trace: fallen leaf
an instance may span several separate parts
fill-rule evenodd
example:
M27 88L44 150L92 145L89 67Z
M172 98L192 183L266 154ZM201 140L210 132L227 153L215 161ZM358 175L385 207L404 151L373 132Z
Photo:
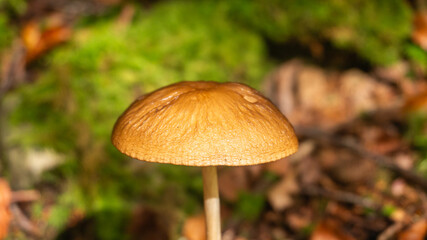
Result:
M32 51L30 50L37 48L35 47L39 44L41 37L41 33L40 29L35 21L28 21L24 26L21 31L21 37L24 44L27 49L27 51Z
M355 238L350 235L346 232L338 221L331 219L325 219L320 222L317 225L310 238L310 240L355 240Z
M394 152L400 148L405 145L402 141L401 136L397 132L386 129L382 126L366 126L361 129L360 133L361 137L361 141L367 150L380 154L388 154Z
M292 60L282 65L267 78L266 91L267 95L277 104L279 108L288 118L294 126L308 126L326 128L330 128L336 125L349 121L364 112L380 109L396 107L400 103L394 88L388 84L378 81L369 74L359 70L354 69L342 72L340 71L326 70L315 66L304 64L297 60ZM399 67L394 74L399 75L402 70Z
M402 153L398 153L395 157L395 162L400 168L404 169L409 170L413 168L416 161L416 158L413 153L409 152L400 152Z
M426 112L427 110L427 90L409 97L407 99L404 104L403 108L403 112L405 113L420 112Z
M406 220L407 219L408 219L407 213L402 209L401 208L397 208L391 213L390 218L391 219L396 222L400 221L401 222Z
M11 191L9 185L5 180L1 179L0 180L0 240L5 239L8 233L8 230L11 218L10 207L9 209L11 198Z
M186 220L183 227L183 236L187 238L189 240L205 240L206 238L206 230L205 219L204 215L196 215L198 216L193 216L187 219Z
M411 225L410 227L398 234L398 240L424 240L427 235L427 220L425 219L423 219Z
M400 61L393 64L385 66L380 66L375 69L375 73L378 77L387 81L396 82L394 83L399 83L403 81L407 81L406 77L409 71L409 67L410 67L408 63L404 61Z
M349 70L342 73L339 80L341 85L340 88L340 98L347 100L347 105L349 112L349 114L353 116L363 112L372 111L376 109L388 107L393 104L396 97L391 88L385 84L381 84L369 75L359 70Z
M52 15L55 21L51 20L56 24L46 26L45 30L41 28L41 24L34 20L27 22L23 27L21 31L21 38L27 51L26 58L26 62L28 63L36 59L54 47L68 40L71 36L71 31L70 27L63 24L61 20L58 20L58 15Z
M353 184L353 185L365 182L370 182L375 175L376 170L376 166L370 161L366 159L358 157L351 152L345 149L339 149L328 147L322 149L319 153L319 162L321 165L323 170L328 173L330 177L339 182L347 184Z
M308 207L303 207L299 209L290 211L286 213L286 222L294 231L298 232L309 226L313 221L313 209L312 209Z
M415 14L413 25L412 40L418 45L422 48L427 51L427 11L423 11L425 12L419 12Z
M281 211L287 208L293 204L293 199L292 195L298 192L299 190L298 184L297 184L295 175L290 173L283 177L281 181L272 187L268 192L268 199L270 203L274 210L279 211Z
M403 196L405 192L406 184L406 183L403 179L399 178L397 178L392 182L390 187L391 193L392 195L396 197Z

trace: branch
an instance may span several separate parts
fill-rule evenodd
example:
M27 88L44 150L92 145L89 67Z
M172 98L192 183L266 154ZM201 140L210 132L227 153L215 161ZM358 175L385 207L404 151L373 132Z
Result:
M326 142L333 145L346 148L363 157L371 160L377 165L386 169L387 169L406 180L406 181L419 187L425 192L427 192L427 179L413 171L403 169L393 163L392 159L389 157L377 154L370 151L364 148L356 142L346 138L340 137L335 136L318 129L308 128L296 128L297 136L309 138L321 142Z
M16 204L12 203L10 207L13 217L17 223L17 224L22 231L23 231L27 234L37 238L40 238L42 234L41 233L39 229L30 221Z
M333 191L311 185L306 185L301 188L301 192L305 195L310 196L323 197L340 202L353 204L367 208L374 209L378 210L381 207L373 201L369 199L361 197L355 194L348 192L339 191L335 190Z
M397 222L393 224L385 229L377 238L377 240L386 240L393 239L399 231L400 232L404 227L408 226L402 222Z

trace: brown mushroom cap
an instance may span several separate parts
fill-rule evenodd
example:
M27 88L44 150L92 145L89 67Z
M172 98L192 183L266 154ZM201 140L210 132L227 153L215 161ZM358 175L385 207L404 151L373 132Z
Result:
M245 85L237 83L223 83L200 81L198 82L182 82L170 85L139 98L123 113L115 124L112 136L113 145L121 152L136 159L153 162L192 166L212 166L225 165L232 166L260 164L280 159L297 152L298 142L292 127L284 115L267 99L255 90Z

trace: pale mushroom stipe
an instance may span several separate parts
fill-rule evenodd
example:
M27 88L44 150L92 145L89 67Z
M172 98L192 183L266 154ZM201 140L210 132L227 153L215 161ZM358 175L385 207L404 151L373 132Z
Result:
M115 125L112 136L113 145L121 152L133 158L150 162L202 167L204 187L205 210L208 240L219 240L221 236L218 192L216 166L231 166L254 165L274 161L290 155L296 152L298 148L298 142L292 126L283 114L266 98L257 91L243 84L237 83L221 83L205 81L181 82L167 86L139 98L120 116Z

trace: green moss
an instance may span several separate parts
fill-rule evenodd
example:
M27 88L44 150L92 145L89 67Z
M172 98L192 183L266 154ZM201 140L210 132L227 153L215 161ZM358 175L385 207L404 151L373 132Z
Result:
M403 45L410 35L412 14L410 8L404 1L396 0L361 0L353 1L331 0L322 1L312 0L302 0L298 1L286 0L275 0L267 2L260 0L251 1L245 0L234 1L230 11L241 23L257 30L264 35L277 42L285 42L291 40L296 40L308 46L312 40L322 41L326 40L332 43L335 47L356 52L360 56L375 65L378 64L382 65L391 63L403 56Z
M427 113L421 111L411 113L407 117L407 128L406 137L416 150L419 155L419 160L418 160L416 168L422 175L427 176L427 135L426 131L427 117Z
M7 16L1 12L1 7L0 9L0 33L1 31L0 38L0 53L3 51L5 47L8 47L11 43L13 34L13 30L9 27L7 19Z
M23 13L26 9L26 5L27 5L25 0L0 0L0 53L2 53L5 48L10 46L16 32L13 25L11 20L9 19L10 15L18 15Z
M414 44L407 44L405 47L405 53L408 59L417 67L424 72L426 72L427 70L427 51Z
M235 206L236 210L236 215L237 217L245 220L246 221L254 221L258 219L263 209L264 209L266 200L264 194L245 192L241 192L239 195L238 201Z
M76 123L87 125L94 137L103 141L108 141L113 124L122 111L140 94L177 81L188 80L239 81L256 87L267 70L267 66L262 42L257 36L238 27L230 22L223 10L209 3L198 4L177 2L160 5L150 11L144 12L126 29L119 29L113 21L100 22L78 32L68 45L48 56L49 70L41 75L35 84L23 87L20 91L21 97L21 107L16 110L13 118L15 122L32 122L38 126L33 130L36 136L45 139L36 139L34 143L55 144L62 151L61 142L67 143L62 147L71 146L76 137ZM188 19L189 14L193 20Z

